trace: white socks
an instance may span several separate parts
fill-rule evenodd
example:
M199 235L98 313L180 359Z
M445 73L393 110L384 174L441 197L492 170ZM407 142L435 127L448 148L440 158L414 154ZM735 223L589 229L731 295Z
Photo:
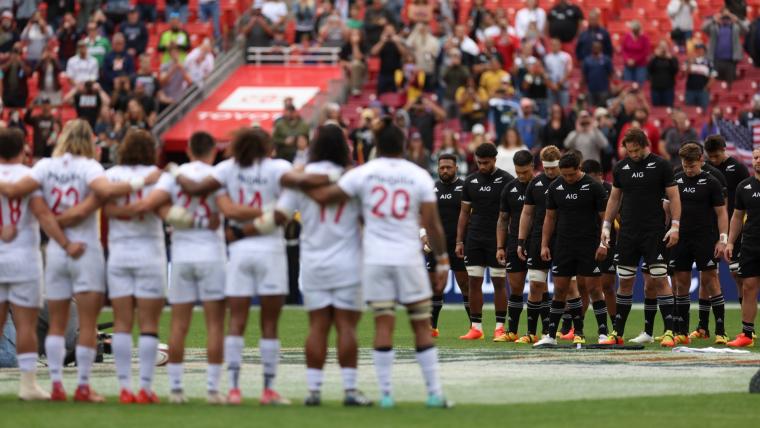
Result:
M182 384L183 370L183 363L167 363L167 372L171 391L181 391L183 388Z
M343 382L343 386L344 390L353 390L357 389L357 368L341 368L341 374Z
M114 333L112 336L112 351L115 363L117 377L121 388L131 390L132 386L131 381L132 338L130 333L122 333Z
M62 370L66 352L65 345L65 340L63 336L56 336L48 335L45 340L45 349L51 382L62 382Z
M229 376L229 386L231 389L235 389L239 388L239 377L242 360L242 354L244 346L244 340L242 336L226 336L224 343L224 358L227 365Z
M323 369L307 368L306 371L307 387L309 392L317 392L321 391L322 382L323 382Z
M261 338L259 341L260 353L261 357L264 381L264 389L273 389L274 381L276 375L279 359L280 343L279 339L267 339Z
M76 347L76 357L78 373L78 385L80 386L89 384L89 377L96 355L96 349L78 345Z
M222 368L221 364L213 364L209 363L207 369L207 391L212 392L218 392Z
M391 375L392 371L392 367L395 355L395 351L391 349L378 350L376 348L373 352L373 358L378 384L380 390L383 395L391 395L392 391Z
M159 341L156 336L148 335L140 335L138 342L139 371L140 377L140 388L149 392L153 391L151 390L157 356Z
M416 353L416 358L419 365L420 365L427 389L429 395L434 395L438 396L442 395L442 391L441 384L438 372L438 353L436 347L432 347Z
M36 367L38 356L37 352L31 352L29 353L23 353L17 355L17 360L19 368L22 373L26 373L30 372L32 373L36 372Z

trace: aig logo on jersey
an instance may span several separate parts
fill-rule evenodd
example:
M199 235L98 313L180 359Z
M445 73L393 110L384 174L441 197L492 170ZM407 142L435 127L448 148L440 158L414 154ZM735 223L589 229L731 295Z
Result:
M696 193L696 188L694 187L684 187L683 189L683 193Z
M453 195L449 193L450 194L441 194L439 197L439 199L452 199L453 197Z
M644 172L642 171L638 172L633 172L631 177L634 178L644 178Z
M481 186L479 189L480 192L490 192L491 190L491 186Z
M574 200L578 199L578 194L574 193L570 194L567 194L565 197L565 199Z

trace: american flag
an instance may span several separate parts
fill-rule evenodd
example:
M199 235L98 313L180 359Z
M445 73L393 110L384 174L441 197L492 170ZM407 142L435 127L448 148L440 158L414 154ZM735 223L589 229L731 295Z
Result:
M726 151L728 155L734 157L741 162L750 168L752 164L752 156L753 146L760 149L760 121L751 121L748 127L737 124L731 121L722 120L718 120L718 126L720 133L726 140Z

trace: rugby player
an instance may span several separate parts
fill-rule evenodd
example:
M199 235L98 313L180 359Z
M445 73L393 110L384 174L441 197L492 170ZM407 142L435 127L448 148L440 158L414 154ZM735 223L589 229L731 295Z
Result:
M727 344L732 347L743 347L754 346L754 323L757 312L757 297L760 286L760 149L755 149L752 154L753 175L739 183L736 189L736 197L733 215L731 219L729 239L725 254L727 260L731 260L734 255L734 246L741 237L742 247L739 256L739 268L738 273L742 280L742 333Z
M497 250L496 257L500 264L506 266L510 288L510 293L508 305L508 324L507 335L515 340L519 339L518 332L520 318L523 308L523 298L527 268L526 262L517 255L517 241L521 214L525 198L525 191L528 185L533 178L534 171L533 156L527 149L516 152L513 159L515 167L516 177L502 190L499 216L497 224Z
M575 276L582 278L591 297L599 328L599 342L605 341L607 332L606 323L607 318L606 307L599 279L601 272L595 260L598 245L597 238L607 201L605 189L601 184L580 170L580 157L573 153L567 153L560 158L559 167L561 176L550 184L546 197L546 213L542 232L541 255L543 261L553 261L552 273L554 280L554 296L551 307L548 337L544 337L533 346L538 346L550 344L556 345L556 335L559 322L565 309L566 295L569 291L571 278ZM581 305L569 307L574 327L574 344L585 344L583 316ZM605 250L599 260L607 258Z
M430 333L431 289L424 267L424 259L419 249L419 226L426 228L429 243L436 257L439 279L432 286L442 287L449 268L444 232L440 222L434 190L434 183L427 171L403 159L405 137L403 132L393 124L389 116L377 122L375 133L377 158L348 172L334 185L311 190L308 194L321 204L346 202L356 198L361 205L361 214L365 221L363 244L364 256L362 285L364 297L375 314L375 332L373 358L381 396L379 404L384 408L393 407L391 376L394 357L393 336L396 302L404 305L407 309L415 338L416 358L422 370L428 392L427 407L448 407L452 404L444 398L439 375L437 350Z
M626 323L632 304L633 286L638 265L642 257L649 267L649 273L658 289L659 296L663 296L660 308L667 326L661 345L674 346L672 292L667 281L667 250L678 243L681 207L677 186L673 180L673 171L668 162L648 151L650 143L644 131L635 128L627 131L622 140L627 156L615 166L613 173L613 186L607 206L602 229L600 246L608 247L610 241L612 222L620 212L621 226L616 247L620 283L617 295L617 307L614 328L605 344L623 344L623 336ZM665 219L661 199L664 194L670 201L671 225L669 230L665 232Z
M42 259L40 251L40 226L61 248L65 248L68 256L76 260L85 250L84 244L69 242L40 193L33 193L22 198L13 199L0 196L0 280L0 332L4 324L10 306L16 331L16 354L21 375L18 397L22 400L49 400L51 395L36 383L36 374L38 354L37 331L37 318L42 302ZM12 182L30 174L30 169L22 164L24 157L24 135L17 129L5 128L0 130L0 179Z
M69 318L69 307L73 296L77 302L79 333L76 354L78 378L74 401L101 402L105 400L89 386L89 377L96 355L97 331L97 318L104 301L105 285L105 263L96 214L100 199L104 201L129 194L157 181L161 173L158 169L145 177L134 177L127 182L111 183L106 177L102 166L95 160L97 152L92 131L87 121L77 119L66 122L52 157L43 159L35 164L30 174L12 184L0 182L0 193L10 198L21 198L39 189L71 242L83 242L87 247L81 257L72 260L69 246L64 247L53 241L46 248L45 284L50 323L45 347L52 384L51 401L66 401L66 395L62 382L62 370L66 351L64 337Z
M561 154L558 148L552 145L542 149L539 155L544 171L530 181L525 192L525 199L520 219L517 244L517 254L520 259L525 261L528 269L529 291L527 307L527 334L519 338L516 342L525 344L534 343L538 340L536 333L539 318L542 322L542 335L548 335L550 300L547 281L549 269L552 263L542 260L540 252L542 231L545 214L546 198L546 193L550 184L559 174L559 161Z
M728 237L728 218L721 184L714 176L702 170L702 149L696 142L686 142L679 151L683 171L677 173L674 178L679 190L681 202L681 228L683 236L671 252L670 265L675 271L674 291L676 306L676 344L690 344L689 317L690 303L689 290L691 283L691 273L694 262L701 275L700 288L704 288L704 292L718 303L723 301L717 270L719 258L723 256ZM724 317L724 308L722 304L714 306L716 318L716 344L725 344L727 340L723 323Z
M490 268L490 274L494 289L494 300L496 324L492 341L499 342L515 341L517 336L507 334L504 327L507 314L507 300L505 282L506 271L496 259L497 244L494 234L498 222L500 200L502 189L515 178L512 175L496 167L497 148L491 143L483 143L476 148L475 155L478 171L471 174L465 179L457 228L456 251L457 258L464 258L469 278L468 292L469 296L471 326L469 331L459 339L474 340L483 339L482 316L483 299L482 284L486 267Z

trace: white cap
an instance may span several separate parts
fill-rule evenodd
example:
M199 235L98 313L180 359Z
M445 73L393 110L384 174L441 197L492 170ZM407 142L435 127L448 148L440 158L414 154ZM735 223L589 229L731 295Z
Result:
M472 128L472 134L478 135L482 135L485 134L485 129L484 125L477 123L479 124L475 124Z

